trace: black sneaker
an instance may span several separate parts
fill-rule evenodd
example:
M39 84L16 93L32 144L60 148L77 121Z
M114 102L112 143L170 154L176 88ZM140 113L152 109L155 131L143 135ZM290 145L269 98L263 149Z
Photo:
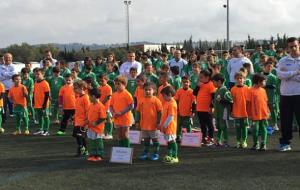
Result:
M266 151L267 149L266 144L261 143L260 148L259 150L262 151Z
M252 146L251 150L259 150L260 147L259 147L258 143L256 143Z

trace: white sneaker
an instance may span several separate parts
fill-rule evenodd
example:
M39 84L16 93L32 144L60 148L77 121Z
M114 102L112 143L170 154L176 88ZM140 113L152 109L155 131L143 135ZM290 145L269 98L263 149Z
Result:
M37 132L33 133L33 135L41 135L45 132L42 130L38 130Z
M275 131L279 131L279 128L277 124L275 124L273 128Z
M105 140L109 140L113 139L113 136L111 135L107 135L103 136L104 141Z
M38 125L40 123L36 120L34 120L34 124Z
M50 133L46 131L41 135L44 136L50 136Z
M5 132L5 129L4 128L0 128L0 132L1 134Z

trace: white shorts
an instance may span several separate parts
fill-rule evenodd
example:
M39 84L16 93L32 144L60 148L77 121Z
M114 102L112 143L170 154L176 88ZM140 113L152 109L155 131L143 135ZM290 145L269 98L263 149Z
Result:
M103 137L103 134L98 134L93 131L90 129L87 130L87 135L88 139L95 140Z
M164 135L164 139L168 142L172 141L176 141L177 136L175 135Z
M147 138L154 139L158 139L160 131L159 133L159 130L155 130L157 131L141 131L142 135L141 135L143 139Z

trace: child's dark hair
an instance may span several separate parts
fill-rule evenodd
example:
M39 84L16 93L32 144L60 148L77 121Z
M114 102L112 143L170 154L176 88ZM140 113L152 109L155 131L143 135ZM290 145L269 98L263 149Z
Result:
M226 50L225 49L222 53L222 55L230 53Z
M149 63L145 63L144 66L145 69L150 66L151 66L153 65Z
M161 66L161 70L168 69L169 71L170 68L168 64L164 64Z
M115 83L118 82L124 85L125 87L127 84L127 78L123 76L119 76L115 78L114 81Z
M44 65L45 64L47 60L48 61L52 62L52 59L50 58L47 58L43 59L43 61Z
M169 80L169 76L167 72L160 72L160 77L163 78L167 78L165 79Z
M167 86L165 87L161 90L161 94L164 94L168 96L172 96L172 98L175 94L175 91L173 87L171 86Z
M68 63L64 60L61 60L58 62L62 65L66 65L67 67Z
M12 80L13 80L17 77L21 77L20 76L19 74L15 74L12 76Z
M180 71L179 72L179 67L178 66L174 66L170 68L171 71L173 75L179 75Z
M80 80L78 81L77 81L73 84L74 88L78 88L86 90L87 89L87 85L85 81Z
M93 78L91 77L85 77L83 80L88 84L92 84L93 82Z
M235 73L234 77L235 79L239 77L245 78L242 72L238 72L236 73Z
M22 68L21 71L22 74L28 74L29 73L29 69L27 68Z
M90 96L95 96L95 98L99 99L101 95L100 91L98 90L100 89L95 88L91 88L93 89L90 89L88 93L89 93Z
M244 73L248 71L245 67L241 67L240 69L241 70L239 71Z
M130 70L130 72L135 71L137 72L137 68L135 67L131 67Z
M33 70L36 74L36 72L42 72L40 73L44 74L44 69L42 68L36 68Z
M273 57L269 57L266 63L264 63L264 67L265 66L272 64L274 66L276 66L277 62L277 60Z
M71 78L69 77L73 78L73 75L69 73L65 74L64 78Z
M58 67L53 67L52 70L53 73L59 73L60 72L60 68Z
M137 76L136 80L146 82L147 79L145 75L143 74L141 74Z
M243 67L248 68L252 67L251 66L251 64L246 62L246 63L243 64Z
M144 90L146 88L151 88L155 91L153 92L156 92L157 88L155 84L156 83L150 82L146 82L143 86Z
M209 77L210 78L211 76L211 72L208 70L203 70L199 73L202 75L206 77Z
M224 83L225 79L223 75L221 74L217 74L213 76L211 80L217 82L222 81L220 82Z
M218 69L216 68L221 69L222 67L223 66L217 63L216 64L212 64L211 67L214 69Z
M193 62L192 67L195 67L200 68L200 65L198 63L194 63Z
M258 74L254 74L252 78L252 83L255 85L259 84L265 80L266 80L266 78L263 74L257 73Z
M99 74L98 78L100 79L104 78L102 79L108 80L108 76L106 74L102 73L100 74Z
M185 75L181 77L182 82L184 80L190 80L188 76L186 75Z
M71 71L75 71L77 73L80 71L78 69L74 67L74 69L73 67Z

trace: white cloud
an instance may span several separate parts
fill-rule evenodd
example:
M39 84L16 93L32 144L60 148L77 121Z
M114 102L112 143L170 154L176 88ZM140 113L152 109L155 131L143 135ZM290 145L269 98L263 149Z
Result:
M41 43L56 42L67 43L71 42L94 43L121 43L126 41L125 12L125 7L122 0L12 0L0 1L0 37L1 35L0 47L4 47L10 44L15 43L27 42L32 44ZM225 38L226 34L226 10L222 6L227 0L133 0L130 11L131 25L131 41L138 41L167 42L180 41L187 38L192 35L195 40L200 39L206 39L211 40ZM230 0L231 38L234 40L246 39L247 33L256 38L267 38L272 35L281 34L295 35L299 36L300 14L298 10L300 6L300 1L296 0Z

